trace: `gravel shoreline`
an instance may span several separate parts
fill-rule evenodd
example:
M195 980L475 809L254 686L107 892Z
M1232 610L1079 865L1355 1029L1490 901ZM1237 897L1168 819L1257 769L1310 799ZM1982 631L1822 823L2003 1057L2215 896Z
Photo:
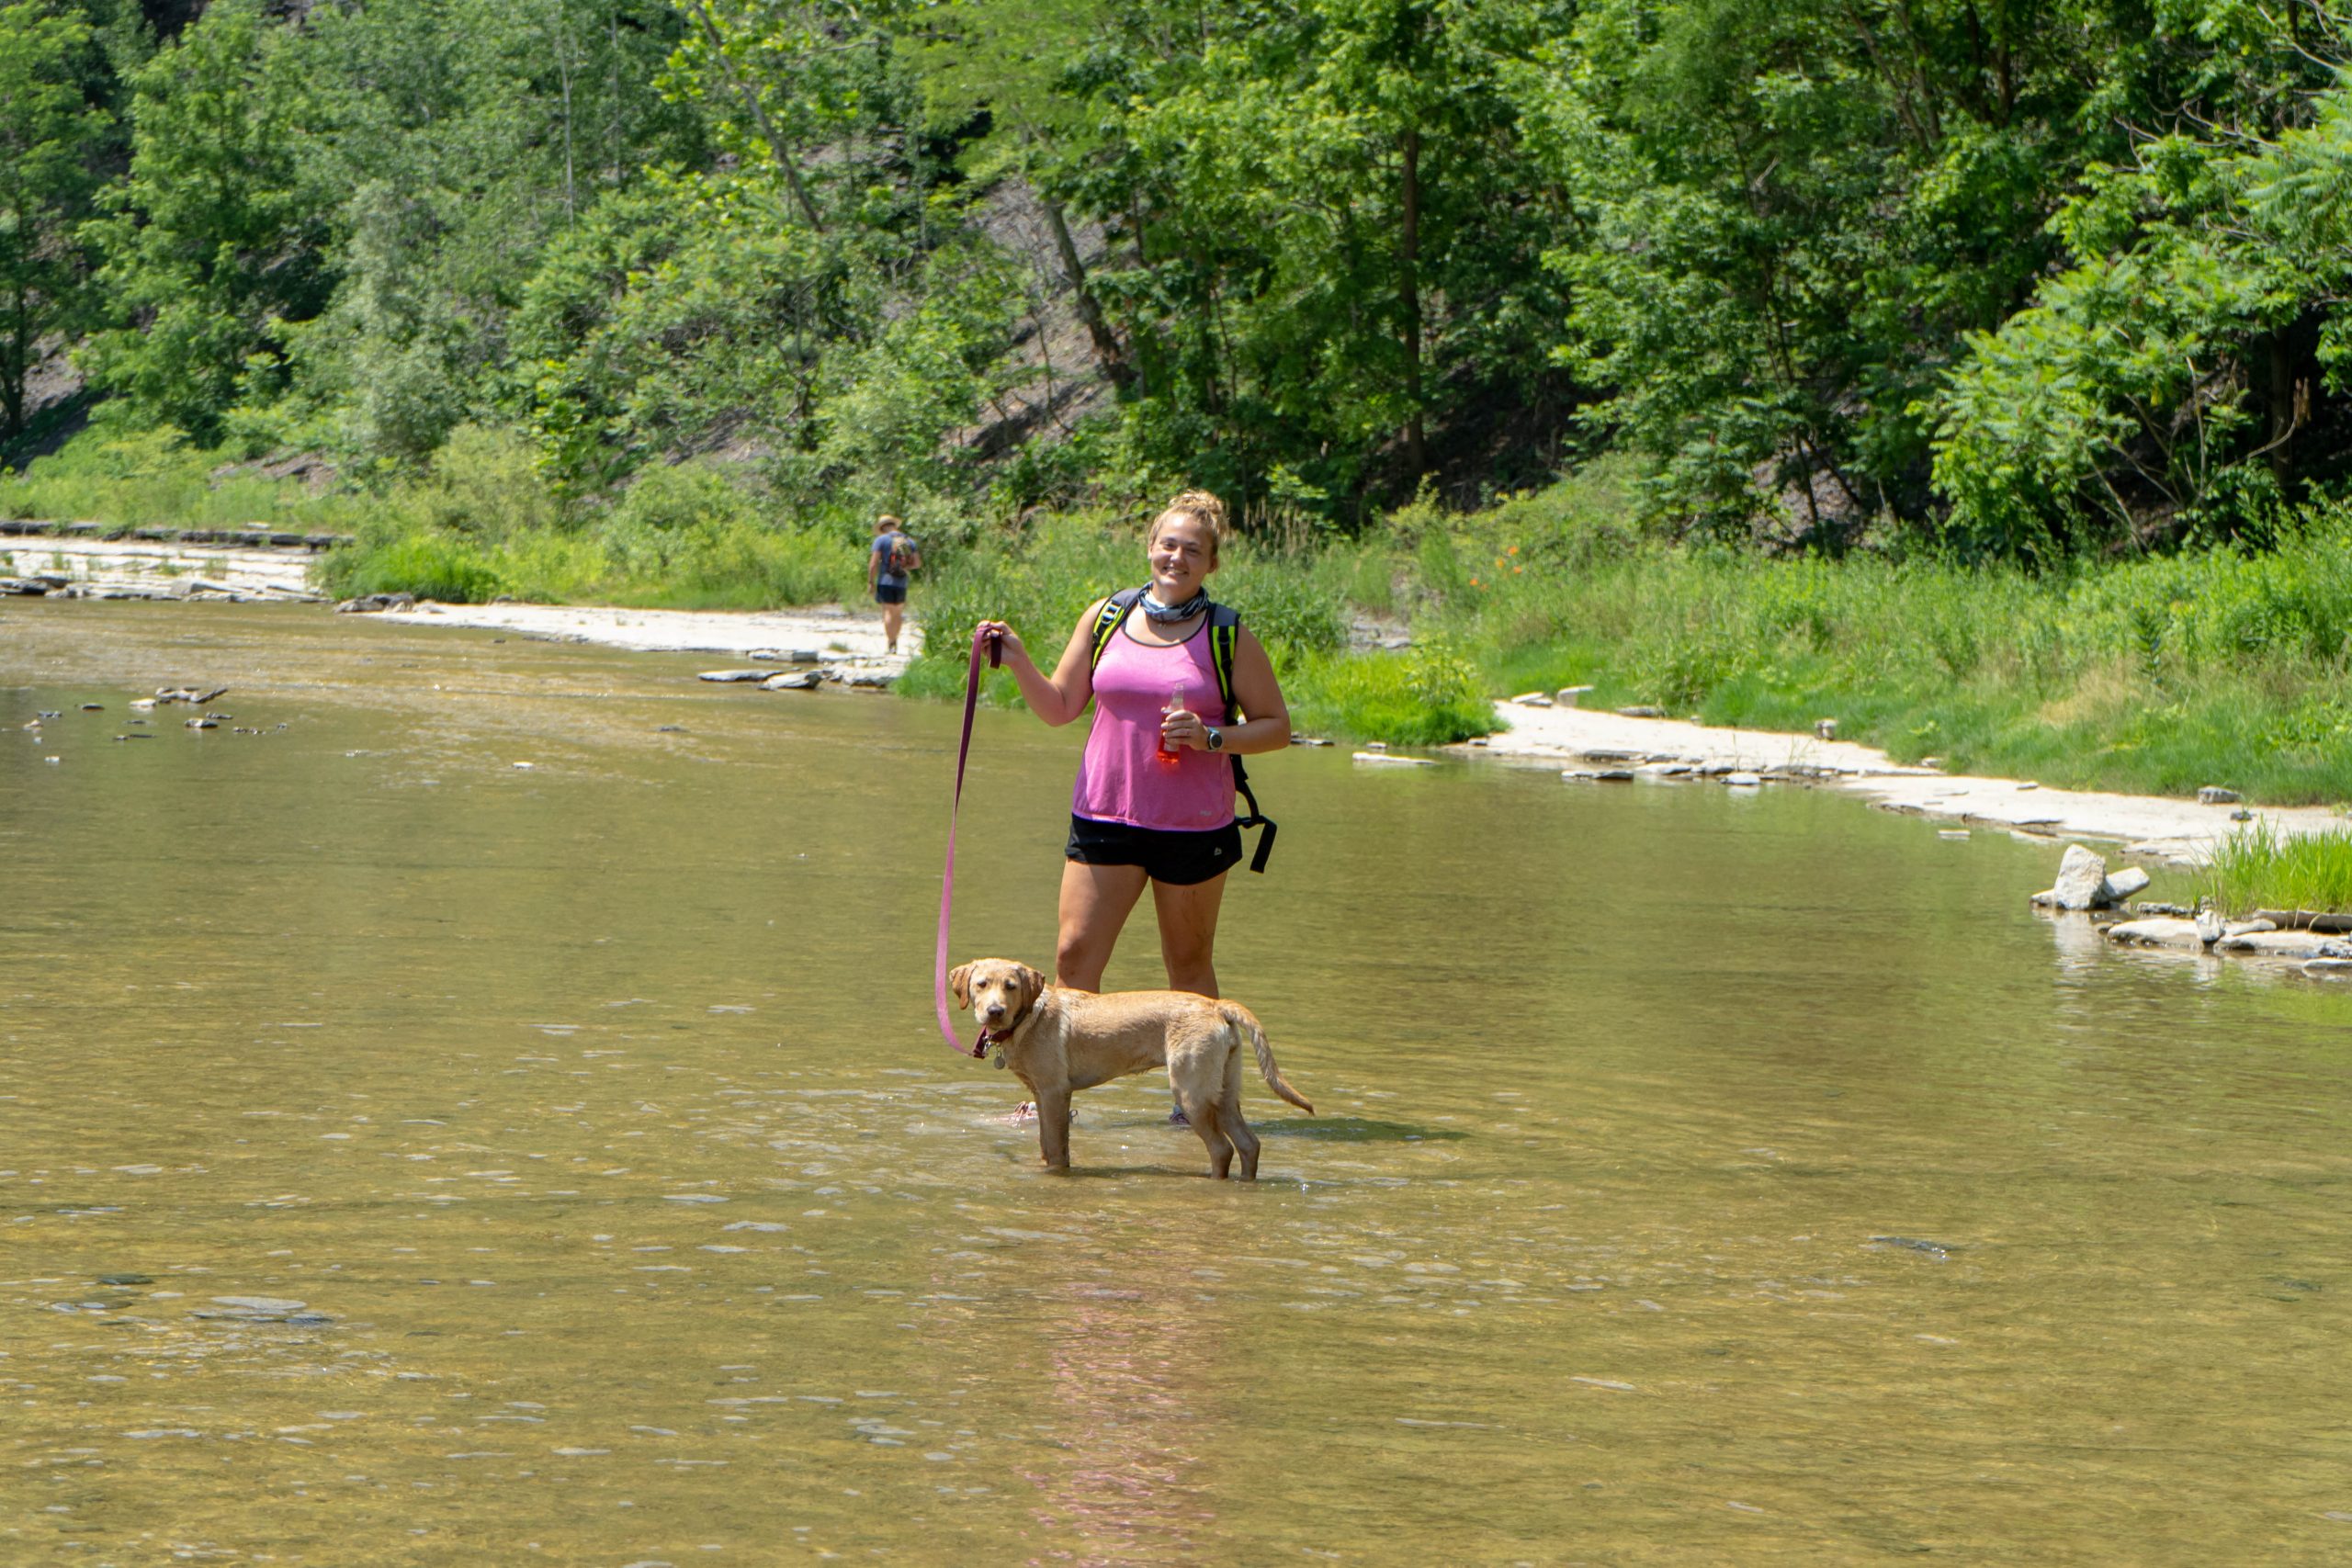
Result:
M2120 841L2128 856L2197 864L2239 824L2239 811L2289 837L2344 829L2346 819L2326 807L2272 808L2041 786L2030 781L1955 774L1899 763L1870 746L1782 732L1724 728L1577 708L1501 702L1495 708L1504 728L1480 745L1453 748L1457 752L1565 768L1601 761L1639 773L1639 764L1733 767L1858 793L1880 807L1965 825L1981 825L2050 838Z

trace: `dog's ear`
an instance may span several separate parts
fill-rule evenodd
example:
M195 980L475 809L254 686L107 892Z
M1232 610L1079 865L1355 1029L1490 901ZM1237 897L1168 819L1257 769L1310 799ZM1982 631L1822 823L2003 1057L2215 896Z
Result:
M947 982L950 990L959 1006L967 1008L970 1004L969 978L973 965L967 964L956 966L948 974Z
M1047 977L1034 967L1023 964L1018 967L1025 988L1028 1000L1033 1003L1041 998L1047 986Z

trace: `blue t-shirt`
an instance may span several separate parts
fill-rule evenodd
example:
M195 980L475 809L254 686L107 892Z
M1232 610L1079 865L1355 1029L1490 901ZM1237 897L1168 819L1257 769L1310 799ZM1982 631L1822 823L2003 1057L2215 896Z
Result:
M894 547L911 558L915 549L912 538L902 532L894 530L876 536L872 547L873 553L878 557L877 583L902 588L909 582L908 572L893 570L892 556Z

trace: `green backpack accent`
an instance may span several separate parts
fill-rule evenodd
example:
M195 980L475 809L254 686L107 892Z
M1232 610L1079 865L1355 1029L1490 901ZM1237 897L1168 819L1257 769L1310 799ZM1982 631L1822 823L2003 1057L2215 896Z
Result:
M1240 621L1238 613L1227 605L1210 603L1208 634L1214 671L1228 723L1247 720L1234 697L1232 670ZM1276 824L1262 813L1249 784L1242 759L1235 754L1230 759L1236 790L1249 809L1247 814L1236 818L1238 827L1263 829L1250 864L1252 872L1264 873L1277 831ZM1096 617L1091 633L1091 671L1099 665L1111 637L1148 592L1140 587L1122 590L1110 596Z

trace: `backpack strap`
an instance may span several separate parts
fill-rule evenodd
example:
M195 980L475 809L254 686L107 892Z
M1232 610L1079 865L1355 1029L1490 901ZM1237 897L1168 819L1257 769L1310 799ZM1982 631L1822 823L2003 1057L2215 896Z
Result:
M1106 599L1092 626L1090 671L1099 666L1111 637L1148 591L1143 586L1118 591Z
M1228 723L1247 720L1235 700L1233 686L1234 658L1240 624L1239 614L1230 606L1212 602L1208 629L1213 666ZM1237 827L1263 829L1250 867L1255 873L1264 873L1277 831L1276 824L1263 814L1249 784L1243 760L1237 754L1231 760L1236 791L1249 808L1247 814L1237 818Z

